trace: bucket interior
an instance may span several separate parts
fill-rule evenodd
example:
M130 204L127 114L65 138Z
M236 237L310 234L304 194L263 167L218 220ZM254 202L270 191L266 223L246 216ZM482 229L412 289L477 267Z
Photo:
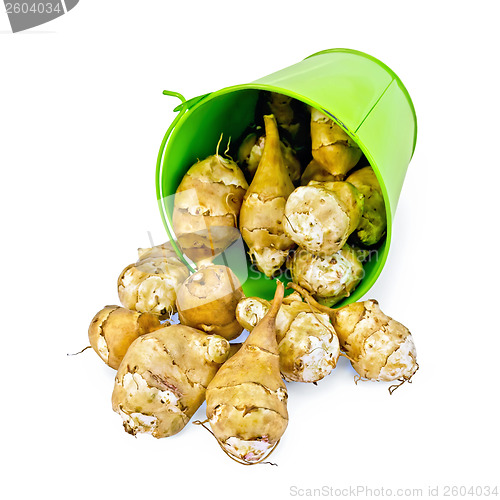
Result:
M172 228L172 219L174 195L185 173L198 159L202 160L208 156L215 154L217 145L222 133L223 137L219 147L219 155L226 150L229 138L233 142L239 140L247 127L254 123L256 106L260 90L251 88L235 90L220 91L209 96L184 114L173 130L167 143L157 180L160 194L159 204L169 236L172 242L175 238ZM242 282L243 290L247 296L258 296L267 300L272 299L275 291L274 281L266 277L255 269L248 261L240 256L244 253L242 240L234 244L220 256L213 263L228 265ZM338 302L335 307L359 300L373 285L381 271L387 257L391 232L391 217L388 211L388 221L387 234L382 244L375 248L371 259L364 264L365 277L351 295ZM385 186L376 166L371 159L372 165L385 194ZM288 272L277 277L286 284L289 280ZM358 144L368 158L372 157L364 149L362 144ZM386 198L386 211L390 206ZM286 90L279 91L287 95Z

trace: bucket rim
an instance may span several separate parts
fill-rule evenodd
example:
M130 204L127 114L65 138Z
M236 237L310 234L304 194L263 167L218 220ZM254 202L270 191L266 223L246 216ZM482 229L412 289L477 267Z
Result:
M312 54L303 59L306 60L316 56L331 53L347 53L357 55L368 59L382 67L387 72L388 72L397 83L407 100L411 110L414 122L414 135L412 153L410 160L413 156L416 147L418 126L417 116L413 102L409 93L406 87L399 76L388 66L384 62L370 54L358 50L345 48L333 48L331 49L326 49Z
M265 83L252 83L232 85L205 95L200 99L195 101L194 105L181 111L182 116L178 116L178 121L165 137L158 158L156 176L157 199L164 225L171 241L174 234L170 227L170 218L162 202L164 195L162 188L163 168L165 159L164 157L169 145L176 136L178 131L191 114L200 107L217 98L230 93L248 90L260 90L276 92L287 95L326 113L355 140L373 169L381 187L386 205L387 226L385 240L383 244L383 251L378 254L376 271L370 275L370 280L363 279L361 283L366 291L359 297L355 289L352 294L344 298L340 304L351 303L353 299L360 300L372 287L378 279L387 261L392 239L392 225L393 221L391 204L386 185L375 160L363 143L354 132L346 128L341 119L317 102L309 98L291 90ZM375 250L379 252L380 247ZM183 256L183 261L187 262Z

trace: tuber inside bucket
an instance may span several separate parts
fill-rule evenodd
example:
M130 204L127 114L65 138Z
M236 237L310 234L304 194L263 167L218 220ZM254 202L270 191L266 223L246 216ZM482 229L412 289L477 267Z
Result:
M229 139L237 140L254 121L257 101L261 90L276 92L290 96L320 110L331 117L356 141L375 172L383 193L387 215L387 234L381 245L374 249L368 261L364 265L365 276L353 293L338 303L336 307L359 300L372 287L386 262L392 234L392 221L408 165L416 144L416 116L409 94L395 73L378 60L364 53L343 49L332 49L314 55L296 64L249 84L237 85L186 101L176 108L179 113L166 134L159 153L156 176L157 196L162 217L170 239L175 243L175 236L172 229L172 219L174 195L185 173L198 160L214 154L222 133L223 138L219 153L223 153ZM228 265L239 278L246 295L271 299L275 289L275 283L254 268L246 257L241 239L216 258L216 263Z

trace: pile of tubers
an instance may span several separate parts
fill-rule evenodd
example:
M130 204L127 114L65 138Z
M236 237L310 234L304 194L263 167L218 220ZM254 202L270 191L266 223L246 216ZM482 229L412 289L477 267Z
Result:
M189 167L175 194L172 222L178 245L195 266L192 270L170 242L139 251L138 261L124 268L118 279L118 296L122 305L106 306L93 317L88 333L91 346L105 363L116 371L111 408L121 416L125 431L133 435L145 433L161 439L180 432L206 400L206 421L197 423L208 428L224 452L237 462L248 465L264 462L283 437L288 424L287 382L317 383L333 372L341 355L349 359L359 379L394 382L389 391L412 379L418 368L414 339L406 327L383 313L375 299L331 308L350 295L363 278L365 256L383 242L387 226L385 201L376 176L357 144L338 123L320 111L282 94L262 92L257 106L255 123L243 134L232 154L238 161L217 152ZM241 236L246 244L251 264L268 278L275 279L276 289L272 302L259 297L245 297L240 280L230 268L212 262ZM279 276L289 273L288 295ZM237 342L244 329L250 333L242 343Z

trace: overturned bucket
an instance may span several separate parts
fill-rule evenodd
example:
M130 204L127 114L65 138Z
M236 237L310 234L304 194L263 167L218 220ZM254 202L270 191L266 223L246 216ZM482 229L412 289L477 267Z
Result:
M157 197L163 221L170 239L175 247L175 235L172 229L173 200L175 192L187 170L199 159L212 155L221 135L238 138L254 120L256 103L261 90L285 94L323 111L342 127L356 141L375 172L383 192L387 215L387 235L373 258L364 264L365 277L351 295L340 302L338 306L358 300L372 287L386 262L392 235L392 222L407 169L415 148L417 131L416 115L410 96L398 76L382 62L365 53L346 49L332 49L316 53L296 64L248 84L236 85L186 101L179 93L164 92L178 97L183 101L175 110L178 114L165 134L158 157L156 176ZM256 271L246 260L241 238L218 259L217 263L228 265L239 277L246 295L270 299L276 287L272 281ZM176 247L180 256L183 251Z

